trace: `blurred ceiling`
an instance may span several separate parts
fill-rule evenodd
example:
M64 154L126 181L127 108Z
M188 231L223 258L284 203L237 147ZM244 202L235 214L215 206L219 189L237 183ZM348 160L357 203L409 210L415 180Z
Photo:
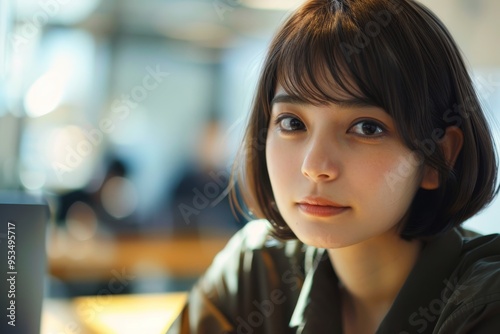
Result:
M238 37L265 38L282 22L286 10L301 2L296 0L277 0L273 1L253 0L163 0L78 0L77 2L69 0L50 0L56 4L51 8L54 15L50 15L50 24L76 25L84 27L98 33L107 34L111 33L150 36L163 36L167 38L192 42L205 47L214 48L223 48L232 46ZM20 20L29 20L38 11L45 10L38 0L15 0ZM65 17L78 17L74 11L88 14L81 20L68 21ZM79 4L75 9L74 2Z
M470 64L476 67L500 67L500 21L498 17L500 13L500 1L496 0L419 0L424 4L433 10L448 28L456 40L461 49L465 52L465 56Z
M304 1L297 0L130 0L51 0L44 2L36 0L15 0L21 20L28 20L38 11L49 12L51 24L71 24L81 26L98 34L119 34L164 37L170 39L190 42L203 47L219 49L235 46L241 37L262 39L267 38L278 27L288 12ZM500 11L500 0L420 0L435 11L448 27L466 53L470 62L477 66L500 66L500 21L497 16ZM51 9L43 8L42 3L52 3Z

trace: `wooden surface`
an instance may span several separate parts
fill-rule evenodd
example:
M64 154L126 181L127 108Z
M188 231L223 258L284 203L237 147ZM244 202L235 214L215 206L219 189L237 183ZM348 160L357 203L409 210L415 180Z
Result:
M171 325L182 309L187 299L187 293L177 293L142 295L127 295L103 296L80 297L70 300L44 300L42 316L41 334L56 334L67 333L90 334L135 334L140 333L149 334L164 333Z
M83 240L73 237L66 231L57 229L51 231L48 236L47 249L49 270L51 275L65 282L106 282L93 296L70 299L44 299L42 315L41 334L91 334L164 333L180 312L187 298L187 293L150 294L146 295L121 295L123 288L136 279L155 277L192 278L201 275L211 263L216 255L225 245L231 236L225 235L199 238L187 235L174 238L162 235L154 236L113 236L99 235Z
M194 236L180 236L175 238L160 236L135 236L111 238L97 237L87 240L77 240L64 233L60 233L50 236L48 246L48 261L50 274L64 281L101 280L112 279L119 272L131 273L135 276L146 277L160 273L167 276L180 278L187 277L196 277L203 273L210 264L215 256L226 244L230 236L210 237L198 238Z

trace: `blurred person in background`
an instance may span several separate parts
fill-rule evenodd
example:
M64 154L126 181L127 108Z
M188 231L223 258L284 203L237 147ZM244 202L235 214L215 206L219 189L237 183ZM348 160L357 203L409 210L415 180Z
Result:
M234 215L228 199L230 168L226 158L227 148L226 144L223 140L221 133L222 126L218 120L212 119L205 124L194 157L182 168L171 192L167 197L167 211L171 214L166 216L171 221L166 223L171 227L174 234L183 233L204 235L211 234L232 234L243 226L242 218Z

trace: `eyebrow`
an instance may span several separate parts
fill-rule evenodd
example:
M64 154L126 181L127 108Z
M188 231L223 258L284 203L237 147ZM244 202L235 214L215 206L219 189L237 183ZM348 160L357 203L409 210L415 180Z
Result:
M271 101L271 108L274 104L281 103L285 103L297 105L305 105L312 104L305 99L295 95L284 94L282 93L275 96ZM333 104L346 108L352 108L373 107L377 107L376 103L373 103L368 100L364 100L357 98L352 98L347 100L337 101L333 102Z

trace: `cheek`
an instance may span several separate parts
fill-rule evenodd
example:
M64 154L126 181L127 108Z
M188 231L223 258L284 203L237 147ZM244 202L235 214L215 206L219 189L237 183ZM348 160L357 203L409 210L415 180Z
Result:
M398 159L388 166L387 170L384 173L384 182L387 188L392 192L397 192L404 193L405 189L413 190L413 188L418 188L420 183L423 169L422 163L414 158L412 152L406 152L399 155Z
M266 146L266 162L269 176L275 197L279 195L281 189L291 182L290 181L298 169L300 172L300 160L298 154L291 149L286 141L273 140L272 138L268 138Z
M266 163L270 179L273 181L278 170L282 169L282 152L278 148L276 142L269 138L266 143Z
M410 204L419 186L421 167L417 164L406 159L408 152L403 152L398 155L394 155L394 151L387 154L381 154L372 160L373 163L364 166L364 172L358 171L358 182L355 183L355 187L359 187L357 193L364 194L372 200L373 207L397 208L397 211L406 211Z

